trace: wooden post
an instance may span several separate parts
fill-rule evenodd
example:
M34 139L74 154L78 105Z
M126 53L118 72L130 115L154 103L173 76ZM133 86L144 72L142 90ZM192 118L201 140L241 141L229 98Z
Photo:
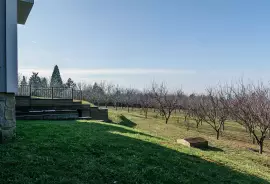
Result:
M82 89L80 92L81 100L82 102Z
M52 95L51 94L53 100L54 97L54 93L53 95L54 91L52 86L52 91L51 89Z
M31 94L32 88L30 84L30 88L29 95L31 98Z
M74 99L74 89L72 87L72 99Z

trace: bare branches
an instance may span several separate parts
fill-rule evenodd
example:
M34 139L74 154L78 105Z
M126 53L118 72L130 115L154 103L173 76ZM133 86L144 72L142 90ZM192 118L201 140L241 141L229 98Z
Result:
M233 86L227 88L222 94L222 103L227 107L232 118L240 124L244 126L253 136L260 148L259 152L262 153L263 151L263 144L268 132L270 128L270 89L261 83L255 85L251 83L246 85L241 80L237 87Z
M167 124L173 111L178 108L179 104L179 99L183 93L181 90L176 91L176 92L169 93L169 92L165 84L163 83L160 85L155 84L157 83L153 83L152 86L151 95L152 93L152 98L157 102L159 110L161 114L165 119L165 123Z
M203 97L199 96L197 96L193 95L189 97L188 102L189 103L188 107L188 111L190 116L196 123L196 127L198 130L199 124L202 124L203 119L204 121L205 116L204 112L200 106L201 98Z
M104 83L104 93L105 91L104 99L105 107L107 108L109 103L111 102L113 98L113 94L114 86L112 83Z
M136 90L131 88L128 88L124 90L124 100L126 107L127 105L128 111L129 113L130 108L134 103L134 99L136 95Z
M118 106L121 99L122 90L121 89L119 86L115 86L117 87L114 87L112 91L113 91L112 96L112 101L116 110L118 109Z
M219 139L221 129L224 125L224 124L228 117L229 113L226 106L224 106L220 99L219 92L216 90L212 88L208 88L210 89L207 89L207 96L202 96L200 100L200 106L203 120L211 126L216 132L216 138Z
M148 111L150 107L153 107L153 102L152 95L150 91L146 89L144 89L144 91L139 94L139 102L143 111L144 111L145 118L147 119L148 117Z

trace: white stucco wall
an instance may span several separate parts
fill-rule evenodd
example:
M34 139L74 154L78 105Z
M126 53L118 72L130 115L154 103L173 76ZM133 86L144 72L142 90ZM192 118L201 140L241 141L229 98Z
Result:
M6 39L5 41L6 35L6 2L2 0L0 2L0 92L5 92L6 90Z
M0 92L15 93L17 92L17 71L18 73L17 66L17 0L1 0L0 3L0 59Z
M17 37L17 25L18 21L18 17L20 18L23 24L24 24L31 10L35 0L0 0L0 92L11 93L16 93L18 84L18 70Z
M7 92L12 92L16 93L17 92L18 82L18 67L17 40L17 0L6 0L6 51L6 64L7 88Z

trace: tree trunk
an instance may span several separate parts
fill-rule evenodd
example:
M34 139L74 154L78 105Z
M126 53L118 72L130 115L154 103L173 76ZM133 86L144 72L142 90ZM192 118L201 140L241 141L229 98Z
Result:
M128 112L130 112L129 109L129 105L128 108Z
M224 126L225 123L223 121L221 128L222 126L222 131L226 130L225 129L225 124Z
M259 144L258 142L259 146L259 153L262 154L263 152L263 142L262 140Z
M219 140L220 132L220 130L216 130L217 135L216 136L217 140Z
M148 116L148 111L146 109L145 113L145 117L147 120Z
M200 122L199 120L196 120L196 128L198 129Z
M170 118L171 114L171 112L169 112L167 117L165 113L164 116L166 120L166 124L167 124Z

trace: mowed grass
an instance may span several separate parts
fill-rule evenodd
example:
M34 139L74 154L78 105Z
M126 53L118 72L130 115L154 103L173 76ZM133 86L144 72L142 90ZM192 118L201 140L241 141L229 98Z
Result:
M94 104L84 100L73 100L73 102L80 102L84 105L90 105L92 107L96 107Z
M191 136L201 136L207 139L211 142L218 146L226 148L239 148L242 150L246 150L251 148L255 150L259 150L257 144L252 144L252 139L250 136L242 126L235 122L231 121L225 121L225 131L221 133L220 140L216 141L216 135L215 131L211 127L211 126L204 122L200 125L198 129L196 127L196 123L188 118L189 124L189 129L187 124L185 123L183 114L180 112L173 113L170 120L168 124L165 124L165 120L161 117L155 112L151 108L148 113L148 118L146 119L143 112L139 109L134 109L127 113L127 109L121 109L121 108L116 111L114 108L110 108L110 114L111 120L118 124L124 124L128 121L122 119L128 119L131 124L133 123L132 127L143 130L155 135L159 136L163 136L175 141L176 139L181 138L185 138ZM266 138L265 143L264 151L270 156L270 140Z
M165 120L160 117L151 109L148 113L148 118L145 120L144 114L138 109L131 110L128 114L127 109L120 109L116 110L111 107L110 112L111 120L115 123L141 130L156 137L161 137L166 139L166 143L171 145L173 147L182 147L176 144L176 140L180 138L195 137L202 137L209 141L212 151L203 151L196 149L190 149L189 151L198 156L216 163L225 165L234 169L264 178L270 182L270 140L266 139L264 147L264 153L262 156L257 152L258 148L257 144L252 144L252 140L250 136L243 127L235 122L227 121L225 125L225 131L221 134L220 140L216 140L216 133L205 121L197 130L195 122L189 119L189 130L182 114L178 112L173 114L168 124L165 124Z
M270 183L269 159L267 154L261 155L254 153L243 148L237 149L233 146L225 144L226 140L214 141L210 133L209 138L212 148L204 151L197 149L190 149L175 143L175 138L193 135L207 135L208 131L202 132L198 132L193 130L187 131L183 127L172 122L165 126L161 119L152 117L146 120L142 117L138 111L129 113L125 111L116 111L110 110L110 116L114 122L123 125L90 121L17 121L17 137L15 142L10 144L0 145L0 153L1 151L0 164L1 171L0 183L76 183L171 183Z

